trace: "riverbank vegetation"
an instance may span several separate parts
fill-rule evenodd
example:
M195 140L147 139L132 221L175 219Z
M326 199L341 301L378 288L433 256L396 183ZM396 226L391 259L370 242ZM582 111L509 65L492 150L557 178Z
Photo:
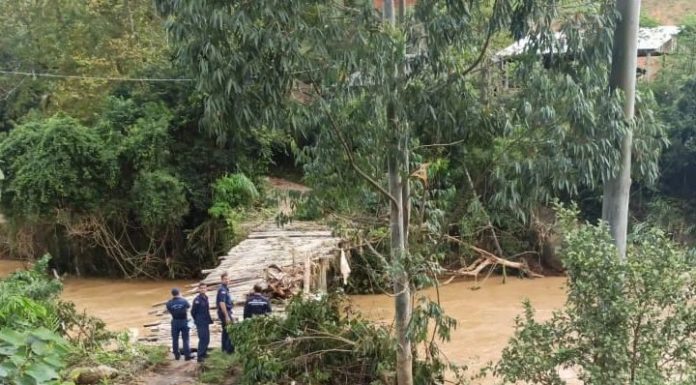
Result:
M376 115L369 118L355 89L356 79L341 78L339 73L304 73L300 77L287 72L293 67L306 67L327 54L354 52L344 46L311 56L298 46L297 58L286 58L287 67L271 77L266 67L227 68L211 72L192 59L200 50L174 25L169 29L172 45L166 44L168 7L162 1L158 10L146 2L62 3L54 8L43 1L2 6L2 67L17 70L0 78L2 142L0 156L2 173L3 251L10 256L29 259L49 251L60 273L136 277L189 277L210 266L235 238L231 232L251 211L228 206L237 199L215 193L227 175L245 175L260 192L253 201L244 200L244 207L257 207L269 201L261 179L268 174L298 175L314 191L295 210L296 219L328 218L340 227L359 229L350 234L358 264L350 289L361 292L375 290L381 263L364 242L384 252L388 216L383 199L362 182L354 165L374 176L381 161L375 155L376 137L359 135L368 122L379 122ZM602 91L604 78L578 79L571 68L536 68L533 58L521 60L510 75L518 85L513 92L501 92L499 74L489 71L494 52L525 31L506 32L502 26L491 27L490 21L515 16L502 2L465 10L470 24L459 28L467 43L447 40L446 45L460 50L443 54L441 67L415 57L396 112L410 122L408 183L411 190L413 243L438 242L439 263L453 271L482 257L470 244L543 274L554 274L563 269L552 251L555 236L548 232L554 219L547 207L552 197L578 201L586 219L598 219L601 192L597 184L613 153L604 148L612 139L606 136L584 144L581 129L592 131L599 120L611 121ZM643 130L635 146L641 146L634 180L641 199L631 201L634 218L660 222L682 240L691 241L694 215L687 175L693 171L691 111L687 101L689 78L693 76L693 17L684 16L678 52L665 58L666 67L652 80L643 82ZM538 11L560 25L578 15L601 15L602 2L581 7ZM474 66L458 85L431 89L433 69L456 72L468 67ZM432 35L455 32L437 7L428 11L424 1L412 16L427 17L427 11L443 23ZM589 104L580 110L572 93L560 97L568 74ZM588 56L585 66L600 74L607 62ZM209 65L229 57L221 49L204 55ZM544 100L531 93L541 87L558 91ZM314 84L323 86L324 101L316 99ZM661 156L659 150L667 137L672 143ZM279 88L254 89L264 81ZM345 153L344 144L350 145L354 163ZM343 61L344 72L359 68ZM336 25L331 34L352 28ZM655 17L649 4L644 19ZM657 156L663 172L656 173ZM319 20L303 20L309 26ZM344 140L332 128L331 119Z
M103 322L87 314L76 311L74 305L58 299L62 288L61 282L48 275L49 256L38 261L30 270L17 272L0 281L0 383L18 385L72 385L76 382L81 383L87 373L92 373L101 365L108 365L107 369L101 368L93 383L106 379L126 383L140 372L164 361L166 352L163 348L142 346L130 340L126 332L118 334L107 331Z
M680 373L654 372L655 359L673 353L674 362L690 366L692 357L670 351L642 348L642 321L668 334L687 323L691 310L666 300L684 288L679 274L694 269L680 247L693 247L696 224L695 175L696 171L696 17L685 17L677 51L665 56L657 74L640 81L635 117L623 115L625 94L610 77L615 62L614 32L619 24L614 0L582 2L421 0L406 8L403 1L386 1L382 11L370 0L257 0L238 3L160 0L154 2L42 0L0 3L0 208L5 218L0 234L4 253L29 260L48 251L56 257L49 263L61 273L131 277L194 277L244 233L242 223L274 203L262 177L279 172L296 175L313 190L296 199L292 216L279 215L278 222L301 219L324 220L344 239L354 267L348 291L383 292L395 297L395 330L388 330L346 314L331 297L316 302L298 300L290 306L287 320L264 318L232 327L239 344L242 383L296 379L327 384L343 380L407 384L440 383L450 367L439 357L436 340L445 340L454 324L437 301L419 300L418 289L439 285L441 276L477 276L485 271L533 276L568 273L571 281L568 308L547 324L536 323L529 308L498 370L506 379L559 383L553 372L564 364L580 366L593 382L623 383L627 374L611 365L653 366L653 371L632 371L630 380L671 382ZM60 378L72 345L91 351L113 340L98 321L76 313L57 300L58 284L28 275L9 278L7 292L20 291L4 305L8 350L24 361L3 360L4 375L31 377L35 366L57 364L37 376ZM619 258L601 224L572 228L566 212L557 218L550 203L578 201L579 217L596 224L602 216L603 187L619 175L624 139L632 137L630 220L635 236L627 260ZM530 44L527 52L509 60L495 56L496 50L526 36ZM664 318L641 311L640 303L672 306L680 317ZM515 363L552 353L562 342L564 354L516 368ZM631 344L652 357L627 357L616 352ZM597 341L598 324L608 322L609 338ZM16 311L23 315L18 325L6 316ZM40 358L47 345L55 347L48 359ZM590 358L583 355L588 344L598 351ZM641 20L655 24L648 12Z
M561 209L559 215L563 236L563 261L568 273L568 299L564 308L554 313L549 321L541 321L535 316L533 305L526 302L524 315L516 319L516 331L495 370L506 383L563 384L560 367L587 384L688 384L696 382L696 294L693 287L696 276L694 254L674 242L661 230L648 226L637 226L630 238L626 260L616 258L612 239L605 226L577 222L578 210Z

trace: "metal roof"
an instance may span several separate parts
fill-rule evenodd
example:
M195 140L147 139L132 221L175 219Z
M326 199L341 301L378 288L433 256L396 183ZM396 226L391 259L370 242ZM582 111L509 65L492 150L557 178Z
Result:
M681 31L680 27L676 26L661 26L652 28L640 28L638 36L638 51L649 52L658 51L675 36ZM495 55L495 59L503 59L521 55L526 51L530 39L526 37L499 51ZM556 53L564 53L567 49L565 42L565 36L560 32L555 32L555 40L557 44L552 51ZM547 49L544 53L549 53Z

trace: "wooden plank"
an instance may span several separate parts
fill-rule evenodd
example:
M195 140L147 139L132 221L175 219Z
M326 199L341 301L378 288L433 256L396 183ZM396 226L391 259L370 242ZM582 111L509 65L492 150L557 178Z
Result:
M231 279L229 290L234 302L234 318L239 319L241 315L241 306L244 302L247 294L251 292L254 284L265 281L265 271L271 264L282 268L298 264L310 266L318 260L320 266L327 265L328 259L335 257L335 251L340 240L324 227L315 224L294 222L294 224L281 229L270 223L262 226L256 231L252 232L248 237L219 258L219 264L214 268L202 270L205 277L202 281L209 285L208 296L214 298L221 274L227 272ZM155 309L148 313L158 317L159 321L146 324L152 335L140 340L156 343L169 343L170 335L170 315L163 310L164 301L154 305ZM221 329L217 320L211 329L211 346L219 345ZM187 285L186 299L192 302L198 283ZM281 304L274 304L273 314L282 314L286 308ZM195 344L197 337L194 327L191 334L191 343ZM305 286L312 286L312 269L305 269L308 273L310 283ZM318 277L319 287L324 287L323 281L328 277ZM212 302L210 310L215 319L215 306ZM324 269L320 268L320 275Z
M290 238L309 238L332 237L332 231L268 231L266 232L257 232L249 234L248 239L254 239L277 238L281 237Z

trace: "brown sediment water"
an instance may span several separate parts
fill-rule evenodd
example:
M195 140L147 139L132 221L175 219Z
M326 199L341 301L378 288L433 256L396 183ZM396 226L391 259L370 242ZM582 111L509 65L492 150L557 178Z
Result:
M526 279L508 278L504 285L501 277L492 277L482 282L464 281L452 283L439 288L440 300L446 314L457 319L457 328L452 333L450 342L442 344L440 348L449 360L460 365L467 365L473 374L485 366L487 362L498 360L503 349L512 335L515 317L523 313L522 301L528 298L536 310L537 319L549 319L553 311L562 308L566 298L566 277L557 277L534 279ZM369 319L377 321L392 322L394 310L393 298L383 295L352 296L354 306ZM429 289L423 292L432 299L436 299L437 295L435 289Z
M522 301L528 298L536 310L537 318L541 320L548 319L553 311L562 307L566 298L565 286L567 278L557 277L534 279L508 278L504 285L501 277L492 277L482 282L464 281L451 283L439 288L439 297L446 313L457 320L458 326L452 333L450 342L441 345L442 351L452 362L468 366L472 374L491 361L496 361L513 333L514 319L523 312ZM78 309L103 319L111 330L134 328L142 329L142 325L155 319L149 313L153 304L167 300L172 287L184 288L188 281L158 281L81 278L69 278L64 281L63 299L74 302ZM393 298L383 295L358 295L351 297L355 307L371 320L391 323L394 312ZM0 278L23 266L22 262L0 260ZM429 289L422 292L434 300L437 296L435 289ZM481 381L487 384L493 382Z
M157 319L154 315L147 314L153 309L151 305L169 300L171 288L176 287L183 291L190 282L186 281L170 281L124 280L81 278L69 278L64 281L64 289L61 297L76 304L77 308L102 319L110 330L121 330L131 328L137 328L142 331L143 325Z
M0 259L0 278L3 278L16 271L26 269L26 263L22 261L12 260L8 260Z
M189 281L103 279L91 278L68 278L63 281L64 289L61 298L74 303L79 311L84 311L103 320L110 330L117 331L132 328L137 328L143 331L142 325L157 319L152 315L147 314L153 310L152 305L170 299L170 289L174 287L184 290ZM0 260L0 278L4 277L17 270L26 268L26 263L8 260Z

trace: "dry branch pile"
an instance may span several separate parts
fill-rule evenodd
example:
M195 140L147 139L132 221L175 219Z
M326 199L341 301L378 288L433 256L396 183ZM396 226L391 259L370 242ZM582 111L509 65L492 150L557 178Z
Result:
M304 267L299 265L292 265L281 267L274 264L269 266L265 271L265 278L267 285L266 293L270 298L283 299L287 299L299 293L302 289L304 276Z

